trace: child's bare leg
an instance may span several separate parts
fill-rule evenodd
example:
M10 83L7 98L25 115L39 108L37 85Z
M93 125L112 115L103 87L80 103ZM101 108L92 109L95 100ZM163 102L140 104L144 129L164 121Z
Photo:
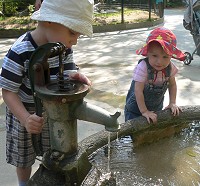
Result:
M16 170L18 178L19 186L21 186L25 185L28 180L29 180L31 173L32 168L30 167L25 168L17 167Z

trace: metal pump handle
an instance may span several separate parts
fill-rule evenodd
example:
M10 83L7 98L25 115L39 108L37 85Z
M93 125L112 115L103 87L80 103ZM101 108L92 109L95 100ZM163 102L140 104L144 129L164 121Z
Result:
M36 82L35 71L37 70L36 65L40 67L44 73L45 74L43 74L47 82L48 80L49 82L50 75L49 70L49 66L47 61L49 57L53 57L59 55L59 60L63 60L61 58L61 54L64 52L65 48L65 46L61 43L48 43L46 44L41 46L36 49L32 54L30 58L29 65L28 74L30 82L31 90L33 95L35 106L36 114L41 117L42 116L43 108L42 104L41 99L36 96L35 88ZM42 153L42 148L38 145L37 139L38 135L34 134L32 134L32 141L33 145L36 155L40 156L44 155Z

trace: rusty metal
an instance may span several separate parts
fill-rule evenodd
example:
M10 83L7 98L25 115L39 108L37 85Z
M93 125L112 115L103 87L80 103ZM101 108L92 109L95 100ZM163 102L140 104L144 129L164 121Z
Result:
M63 44L59 43L49 43L39 47L32 55L29 66L29 77L36 107L36 113L41 116L45 112L50 133L50 140L51 148L43 154L42 167L43 172L54 171L65 175L66 185L73 184L80 185L81 182L88 173L91 167L86 152L78 148L77 131L77 119L93 122L99 124L105 125L106 130L111 131L119 131L119 124L117 120L120 114L119 112L112 114L101 108L88 103L83 100L89 91L89 86L79 81L71 80L66 76L64 74L64 68L62 60L63 53L65 52L65 48ZM50 77L50 72L48 62L48 58L59 55L59 70L57 74L57 79L53 80ZM37 174L36 173L29 181L28 185L39 185L34 181ZM38 150L37 154L41 155L40 147L34 147ZM41 180L40 184L45 185L45 180ZM46 177L49 174L45 174ZM42 179L42 175L40 175L41 179Z

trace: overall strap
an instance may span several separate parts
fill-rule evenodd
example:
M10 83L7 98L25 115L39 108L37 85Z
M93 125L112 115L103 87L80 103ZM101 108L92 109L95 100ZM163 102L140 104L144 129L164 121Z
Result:
M164 75L165 73L165 81L168 81L170 76L171 70L171 63L163 70L165 70Z
M154 79L155 71L151 65L150 66L148 58L144 58L138 61L139 64L143 59L145 61L147 66L148 80L150 85L153 85ZM164 73L165 77L165 81L166 83L169 79L171 71L171 62L166 68L161 71Z
M143 58L145 59L141 59L145 61L147 66L148 80L150 85L153 85L154 75L154 71L153 67L149 64L149 62L148 58Z

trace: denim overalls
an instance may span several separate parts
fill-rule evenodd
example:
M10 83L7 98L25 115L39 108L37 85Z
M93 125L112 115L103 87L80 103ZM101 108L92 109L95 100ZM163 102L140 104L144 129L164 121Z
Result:
M142 59L137 63L139 63L143 60L145 60L147 66L148 78L148 85L147 83L144 87L143 95L144 93L144 98L146 106L149 111L157 111L162 110L163 107L164 95L165 94L168 87L170 74L171 70L171 64L170 64L164 69L163 70L164 75L165 73L164 81L162 85L154 85L153 80L154 82L155 70L151 66L148 61L148 58L144 58L146 59ZM135 94L134 91L135 85L135 81L133 80L132 82L126 98L126 102L124 114L125 114L125 121L138 117L142 115L140 111L139 110L136 100Z

